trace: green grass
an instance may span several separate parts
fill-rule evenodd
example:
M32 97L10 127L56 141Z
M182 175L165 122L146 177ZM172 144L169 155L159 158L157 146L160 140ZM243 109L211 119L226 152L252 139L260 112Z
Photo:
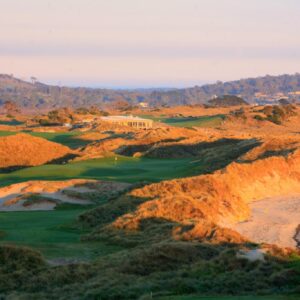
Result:
M86 140L82 140L78 138L82 133L83 132L76 131L60 133L59 132L55 133L47 132L38 132L22 131L25 133L32 135L32 136L44 138L50 141L62 144L63 145L67 146L74 149L85 145L89 143L90 142ZM0 138L1 136L5 136L14 135L18 133L19 132L7 131L0 131Z
M173 296L158 298L156 299L163 300L198 300L196 299L203 300L298 300L300 296L276 296L273 295L271 296L224 296L217 297L211 296L213 297L197 296Z
M72 230L67 225L72 223L76 219L78 215L82 214L87 208L77 208L67 207L64 209L49 211L21 212L6 212L0 213L0 229L4 232L4 236L0 241L3 243L10 243L16 245L28 246L38 250L47 258L64 257L91 259L118 250L116 247L107 245L101 242L80 242L80 236L81 232L77 230ZM5 186L14 183L30 180L59 180L75 178L84 178L109 180L129 182L148 181L157 181L171 178L180 177L191 172L191 159L145 159L122 157L119 156L116 162L114 157L71 163L64 165L47 165L22 169L8 174L0 174L0 186Z
M162 159L136 158L119 156L116 162L114 157L103 158L91 160L70 163L65 165L46 165L22 169L11 173L0 174L0 186L5 186L14 183L23 182L29 180L59 180L75 178L98 179L128 182L149 181L157 182L162 180L188 176L201 172L201 160L196 162L192 158L182 159Z
M0 137L11 136L9 135L14 135L18 132L8 131L0 131Z
M80 242L81 231L72 227L74 220L88 208L75 207L67 209L60 209L52 211L13 212L4 212L0 213L0 228L5 234L0 240L0 244L11 244L31 247L39 251L47 258L65 258L63 257L78 259L90 260L95 258L122 249L119 247L107 245L102 242Z
M212 127L219 126L223 120L224 119L224 115L219 114L219 115L206 116L194 117L180 117L170 118L162 116L160 117L155 117L147 115L141 115L140 117L148 118L153 120L153 121L165 123L171 126L180 127L189 127L187 128L196 127Z
M4 125L15 126L20 125L25 123L18 121L14 119L13 120L3 121L5 120L0 120L0 125Z
M180 159L162 159L140 158L117 156L117 160L113 157L69 163L64 165L48 165L26 168L9 173L4 173L0 174L0 186L6 186L10 184L32 180L60 180L78 178L105 180L128 182L134 183L144 181L157 182L163 180L188 176L199 174L203 172L203 168L212 163L205 162L201 159L188 158ZM80 242L80 235L83 233L78 230L72 229L69 225L88 208L84 208L64 207L66 208L53 211L15 212L0 213L0 229L2 238L0 242L28 246L41 251L47 258L64 257L91 259L118 250L114 246L108 245L102 242ZM56 141L64 142L66 145L72 137L77 135L74 133L63 134L59 133L52 134L46 133L33 133L37 135Z

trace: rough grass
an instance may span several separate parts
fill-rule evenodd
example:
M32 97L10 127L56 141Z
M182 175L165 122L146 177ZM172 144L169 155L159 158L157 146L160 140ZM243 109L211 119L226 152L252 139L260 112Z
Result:
M278 294L292 294L300 291L299 276L300 257L296 255L284 258L268 256L265 262L252 262L237 258L236 253L240 246L232 245L214 245L206 243L179 242L171 239L169 233L173 225L162 220L150 220L142 225L142 234L134 237L138 243L125 244L127 232L123 232L124 236L115 236L113 243L108 244L109 236L94 242L80 239L83 234L89 233L89 228L106 226L118 216L134 209L143 199L123 198L122 202L116 201L110 205L104 203L90 213L85 213L88 207L75 207L71 205L60 206L58 210L45 212L20 212L0 213L0 228L4 233L1 237L1 245L9 243L30 246L40 251L49 259L61 257L90 260L84 263L53 267L47 265L40 254L28 249L18 249L13 246L0 246L0 296L5 299L136 299L158 299L164 296L172 295L182 297L173 299L199 299L196 295L210 295L219 300L216 295L231 295L224 300L252 300L251 298L233 297L233 295L277 295L265 299L285 300L284 297L276 299ZM143 159L119 157L117 162L112 158L81 162L61 166L53 165L30 168L7 174L0 174L1 185L33 179L92 178L136 182L145 180L154 181L198 174L212 170L212 163L219 159L217 167L223 166L237 157L240 153L238 148L232 155L232 144L218 150L212 149L199 159ZM83 227L75 226L74 222L80 214Z
M6 295L14 296L17 300L22 294L22 299L122 299L159 299L163 296L195 295L212 296L218 299L217 295L229 295L233 300L235 295L263 295L270 294L277 295L295 292L299 286L299 282L295 282L294 275L289 269L289 258L281 259L270 256L265 262L251 262L236 257L236 247L208 245L198 243L170 242L150 245L140 248L121 251L111 255L105 256L90 264L80 264L55 267L45 267L41 260L34 264L34 272L21 260L16 260L14 268L11 262L4 260L0 272L0 276L6 280L0 284L0 291ZM26 261L31 261L32 254L23 253ZM190 299L194 299L198 296L194 296ZM269 299L277 299L270 296ZM277 281L280 276L281 282Z

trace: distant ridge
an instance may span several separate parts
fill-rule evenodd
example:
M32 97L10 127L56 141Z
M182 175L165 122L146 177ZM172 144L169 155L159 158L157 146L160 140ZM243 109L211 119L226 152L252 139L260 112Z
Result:
M214 107L221 107L238 106L245 106L249 105L245 100L240 97L233 95L223 95L225 96L220 96L215 98L208 101L208 105Z
M94 105L101 106L116 101L125 101L133 105L143 102L148 102L151 106L164 105L168 105L172 106L176 105L205 104L213 98L225 95L234 95L242 98L249 103L255 103L257 93L263 94L267 97L280 93L284 95L291 95L298 91L300 96L300 73L292 75L268 76L244 79L227 82L219 82L212 84L181 89L151 89L119 90L78 87L74 88L70 87L66 87L54 86L41 83L32 78L32 82L27 82L16 78L11 75L0 74L0 107L7 101L13 101L22 108L29 109L49 109L68 106L73 107L89 106ZM288 96L293 100L293 96Z

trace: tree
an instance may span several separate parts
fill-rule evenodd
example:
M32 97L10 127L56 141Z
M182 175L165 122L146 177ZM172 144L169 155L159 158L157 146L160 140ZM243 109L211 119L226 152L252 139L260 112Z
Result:
M123 100L115 100L112 104L114 109L118 110L119 111L123 111L130 110L131 106L127 101Z
M37 78L33 76L30 77L30 78L32 82L32 84L35 84L37 80Z

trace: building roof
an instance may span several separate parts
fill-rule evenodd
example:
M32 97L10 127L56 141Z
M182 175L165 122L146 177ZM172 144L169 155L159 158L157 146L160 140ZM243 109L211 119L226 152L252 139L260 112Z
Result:
M134 116L126 116L119 115L115 116L111 116L101 117L102 120L113 121L133 121L150 122L154 122L150 119L147 119Z

